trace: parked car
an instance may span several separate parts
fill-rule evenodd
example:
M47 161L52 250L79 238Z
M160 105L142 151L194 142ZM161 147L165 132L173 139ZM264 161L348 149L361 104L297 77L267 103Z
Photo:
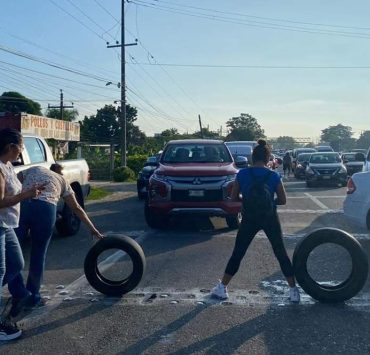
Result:
M309 163L310 158L312 153L302 153L298 155L296 162L296 166L294 172L294 176L298 179L300 179L305 178L306 174L306 170Z
M316 152L316 149L312 148L294 148L291 155L292 157L292 171L295 172L295 170L297 163L297 159L298 155L302 154L303 153L312 153Z
M347 170L349 176L353 175L354 173L361 172L363 169L364 163L366 159L365 155L363 153L359 152L349 152L347 153L343 153L341 157L344 164Z
M56 162L49 147L44 139L38 136L23 134L24 147L20 159L14 163L14 168L17 173L32 166L42 166L49 168L52 164ZM75 193L77 201L84 208L84 201L90 192L89 175L89 169L87 163L84 159L67 160L57 161L57 163L63 166L63 174L70 184ZM60 235L67 236L75 235L79 230L81 221L78 218L64 202L63 199L60 199L57 209L56 229Z
M190 139L188 140L174 140L167 143L159 161L159 165L149 180L149 191L145 206L145 216L147 224L153 228L161 228L166 225L170 215L193 214L200 214L208 216L218 216L225 217L229 228L237 228L241 220L241 202L231 200L231 193L238 169L230 153L225 144L219 140Z
M344 214L354 221L358 222L361 226L366 227L370 230L370 171L366 172L355 173L348 181L347 188L347 196L344 202L343 206Z
M148 187L150 178L153 173L158 166L159 158L160 158L160 154L156 154L156 155L148 157L148 158L140 172L139 172L137 180L137 194L139 199L145 199L147 196Z
M306 175L306 181L307 187L311 187L315 184L329 183L344 186L346 186L347 182L347 171L340 158L339 153L333 152L324 152L320 153L312 153L309 162L308 166L305 173Z

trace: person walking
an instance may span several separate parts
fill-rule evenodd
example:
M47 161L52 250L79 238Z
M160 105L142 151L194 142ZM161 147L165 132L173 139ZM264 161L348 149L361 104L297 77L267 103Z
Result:
M1 300L2 286L10 281L20 273L24 266L24 261L22 251L15 233L14 228L18 227L20 208L20 202L24 200L36 197L41 193L42 185L30 185L22 191L22 186L15 172L11 163L17 160L23 149L23 140L22 136L18 131L11 129L4 129L0 131L0 302ZM0 341L6 341L18 338L22 332L15 323L10 322L3 312L0 317Z
M44 305L45 301L41 298L40 291L44 270L47 251L56 220L57 205L61 196L67 205L89 229L93 237L102 238L103 236L96 228L83 209L78 203L73 190L62 174L62 166L58 164L52 164L51 170L41 166L32 167L19 173L19 178L23 185L23 189L27 190L31 186L38 184L44 184L44 190L36 197L22 202L19 227L16 230L17 237L21 242L26 238L29 232L32 241L28 276L26 285L25 285L21 272L7 284L12 297L12 307L10 311L10 315L12 319L19 319L34 307Z
M241 192L243 199L243 208L242 221L236 237L234 249L226 267L225 273L222 278L212 290L211 295L220 299L226 299L229 297L227 287L229 283L237 272L241 262L250 244L258 231L263 230L271 243L274 253L279 262L282 271L290 287L290 301L298 303L300 299L299 291L295 284L293 268L283 243L282 236L282 231L276 208L276 205L286 205L286 196L284 187L279 174L267 168L267 164L270 156L270 150L265 140L260 139L252 154L253 167L242 169L238 172L232 191L232 199L237 201Z
M285 178L287 174L288 179L292 170L292 157L289 152L286 152L283 158L283 168L284 176Z

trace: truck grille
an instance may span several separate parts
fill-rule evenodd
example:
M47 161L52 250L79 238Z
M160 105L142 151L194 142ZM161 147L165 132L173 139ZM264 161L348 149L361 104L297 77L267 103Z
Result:
M221 189L215 190L203 190L204 195L202 196L189 196L189 190L176 190L172 189L171 194L171 200L175 202L181 201L184 202L203 202L201 201L208 202L219 201L223 200L223 193Z
M313 169L317 174L322 175L333 175L337 173L338 169L339 168L317 168Z

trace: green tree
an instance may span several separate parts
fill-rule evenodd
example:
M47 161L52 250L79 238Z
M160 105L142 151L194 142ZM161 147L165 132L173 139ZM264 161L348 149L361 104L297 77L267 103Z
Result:
M74 109L72 110L64 110L63 113L63 120L68 121L75 121L78 117L78 111ZM52 108L48 109L47 109L45 113L46 117L54 118L57 119L61 119L61 114L60 109Z
M248 114L241 113L240 116L229 119L226 124L230 131L226 138L227 141L240 140L256 140L259 138L264 138L265 136L264 131L258 123L256 118Z
M294 138L289 136L279 136L274 143L274 148L279 149L286 149L293 148L296 146L296 142Z
M363 131L360 136L356 143L357 148L364 149L368 149L370 146L370 131L368 130L364 131Z
M353 134L351 126L346 126L339 124L334 126L330 126L322 131L321 138L321 142L329 143L334 150L339 151L346 150L350 150L355 145L355 141L352 137Z
M5 112L18 113L25 112L31 114L37 115L41 115L41 108L40 104L24 96L17 92L4 92L0 97L0 112Z

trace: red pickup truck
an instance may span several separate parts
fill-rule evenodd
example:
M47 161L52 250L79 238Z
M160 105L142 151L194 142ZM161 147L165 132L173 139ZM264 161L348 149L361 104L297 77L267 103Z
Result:
M190 214L202 214L208 216L218 216L225 217L229 228L237 228L241 220L241 202L231 200L231 192L238 170L233 158L224 142L218 140L193 139L189 140L176 140L168 142L162 154L157 168L149 180L148 197L145 204L145 216L147 224L153 228L163 228L171 215Z

